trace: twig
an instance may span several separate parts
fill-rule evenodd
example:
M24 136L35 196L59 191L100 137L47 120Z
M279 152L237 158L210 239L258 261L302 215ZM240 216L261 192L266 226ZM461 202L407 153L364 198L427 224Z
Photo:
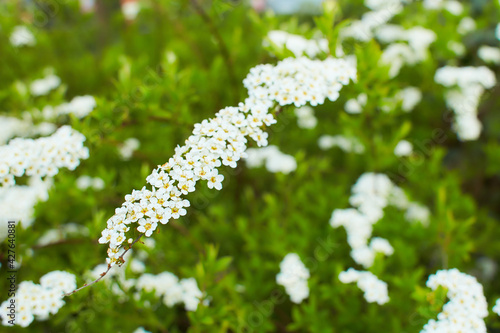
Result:
M93 281L89 283L85 283L82 287L76 289L71 292L63 294L64 297L69 296L81 290L94 284L98 282L110 271L113 266L109 264L108 263L107 269L106 271L100 274L100 277ZM125 262L123 257L133 246L136 243L140 240L143 235L144 234L141 234L130 244L120 256L118 259L118 266L120 266Z

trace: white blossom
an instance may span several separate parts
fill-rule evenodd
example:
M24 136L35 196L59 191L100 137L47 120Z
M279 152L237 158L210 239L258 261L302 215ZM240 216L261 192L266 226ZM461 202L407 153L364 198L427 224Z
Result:
M440 285L448 289L447 296L450 300L443 307L442 312L438 314L437 320L431 319L424 327L420 333L459 332L487 332L485 323L483 319L488 315L488 308L486 300L483 293L483 287L474 277L461 272L456 269L451 269L447 270L441 270L430 276L427 282L427 286L435 291Z
M32 46L36 44L36 41L34 36L29 29L25 26L16 26L10 36L10 42L14 47L27 46Z
M44 320L48 318L50 314L56 314L65 303L63 300L63 294L71 291L76 288L76 278L74 275L64 271L53 271L41 277L40 284L36 284L30 281L24 281L20 283L16 292L15 301L16 307L15 324L23 327L27 327L32 323L34 319ZM2 317L2 324L5 326L12 326L9 322L10 318L11 320L9 306L13 298L9 298L0 305L0 317Z
M500 64L500 48L496 47L485 46L481 46L478 51L478 55L484 62L489 63L495 64Z
M268 134L262 129L277 122L269 111L273 107L289 105L300 107L308 103L313 106L324 103L325 98L334 101L338 98L340 89L356 77L356 69L344 60L331 58L321 61L304 58L288 58L275 65L259 65L253 68L243 82L249 93L249 97L237 107L228 107L221 110L212 119L204 120L194 126L193 134L185 141L185 145L176 147L173 158L153 171L146 179L152 187L152 191L145 188L137 190L126 196L123 204L107 222L107 226L99 240L100 243L109 243L107 264L114 265L119 257L119 249L127 239L125 235L132 227L150 237L157 223L166 224L172 218L176 219L186 214L186 207L190 207L190 202L181 197L193 191L197 182L206 180L209 188L221 189L223 177L218 172L218 168L224 165L236 168L236 162L246 156L247 136L251 138L261 147L268 144ZM132 225L139 222L139 228Z
M408 156L412 154L413 150L413 146L409 141L405 140L400 140L394 149L394 154L399 157Z
M364 292L364 298L370 303L378 303L379 305L383 305L389 301L387 283L380 280L372 273L368 271L358 271L352 268L347 269L349 270L344 271L339 274L339 280L344 284L356 282L358 287Z
M280 272L277 274L276 279L277 283L285 287L286 292L290 297L292 302L299 304L306 298L309 296L309 289L307 281L309 279L310 275L309 271L302 262L296 253L288 253L280 263Z

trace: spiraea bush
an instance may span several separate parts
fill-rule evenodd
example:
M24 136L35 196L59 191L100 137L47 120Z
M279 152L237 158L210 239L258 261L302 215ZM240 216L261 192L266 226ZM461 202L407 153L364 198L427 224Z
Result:
M497 84L500 71L500 1L411 0L239 1L221 0L47 1L5 1L0 4L0 275L2 332L343 332L500 332L500 91Z

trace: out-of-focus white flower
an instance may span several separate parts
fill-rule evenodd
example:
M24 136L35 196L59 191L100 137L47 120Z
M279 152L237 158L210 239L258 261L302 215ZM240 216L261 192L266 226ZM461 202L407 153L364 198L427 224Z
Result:
M247 156L245 159L248 167L259 167L265 165L266 169L270 172L275 173L281 172L287 174L297 169L297 164L293 156L282 153L276 146L270 145L271 146L260 148L250 148L246 150Z
M500 64L500 48L487 46L481 46L478 51L478 55L484 62L489 63L496 64Z
M309 270L305 266L300 259L300 257L295 253L289 253L284 258L280 264L280 273L277 274L276 279L277 283L285 287L286 292L290 297L292 302L299 304L300 303L309 296L309 288L307 282L310 276Z
M357 286L364 292L364 298L370 303L378 303L379 305L383 305L389 301L387 283L380 280L372 273L368 271L358 271L350 267L347 271L344 271L339 274L339 279L341 282L346 284L349 283L357 282Z
M431 10L439 10L444 9L448 11L452 14L456 16L461 15L464 9L463 10L463 5L459 2L455 0L424 0L423 3L424 8Z
M493 310L493 312L500 316L500 297L498 300L497 298L495 305L492 310Z
M410 29L406 30L398 26L390 25L380 26L376 33L377 38L386 43L392 43L383 52L380 60L382 64L390 65L390 70L389 75L393 77L397 76L404 65L414 65L426 59L429 47L436 39L437 35L434 31L417 26ZM400 43L393 43L397 41L405 41L409 44Z
M138 0L125 0L122 4L121 6L122 12L125 18L130 21L134 20L137 16L141 9L141 6Z
M466 49L463 43L454 41L449 41L447 45L447 48L453 52L458 56L462 56L466 53Z
M417 203L412 202L408 204L407 210L405 214L405 217L408 221L413 222L420 222L422 225L427 226L429 225L430 216L430 212L428 208L428 207L422 205Z
M85 190L89 188L91 188L95 190L101 190L103 189L105 185L104 181L100 178L98 177L93 177L95 178L85 175L83 175L78 178L76 183L78 188L81 190Z
M303 107L295 109L295 114L297 117L297 123L300 128L307 129L311 129L316 127L317 123L317 119L314 114L314 110L311 107L307 106L303 106Z
M475 30L476 30L476 23L474 19L470 17L464 17L459 23L457 30L460 34L464 35Z
M397 100L402 102L402 110L406 112L411 112L420 101L421 101L422 97L422 93L419 88L413 87L408 87L401 90L396 94L396 98Z
M56 108L56 112L59 114L74 114L78 118L82 118L86 116L95 108L96 104L95 97L88 95L83 96L77 96L72 99L71 102L67 103L61 105Z
M372 266L377 252L387 255L392 255L394 250L387 240L379 237L372 238L370 242L374 224L378 222L384 215L384 208L388 205L392 205L402 209L408 209L411 205L403 190L397 186L393 184L385 174L364 173L353 186L351 190L352 194L348 201L356 208L339 209L335 209L332 214L330 221L330 225L334 228L343 226L347 233L347 240L352 249L351 256L355 262L367 268Z
M399 157L408 156L413 152L413 145L409 142L406 140L403 140L399 141L394 150L394 154Z
M445 95L446 104L455 112L455 121L453 128L457 134L458 138L463 141L476 140L480 136L482 125L477 116L477 110L481 97L485 90L493 87L496 83L495 73L485 66L477 67L459 67L445 66L437 70L434 79L438 83L450 88Z
M140 142L138 139L134 138L129 138L124 141L123 145L119 148L119 152L123 159L127 160L131 158L133 154L133 152L137 150L140 146Z
M80 5L80 9L82 13L86 13L93 12L95 8L95 0L79 0Z
M44 77L44 78L33 81L30 85L30 91L33 96L39 96L46 95L52 90L57 88L61 84L61 80L58 76L51 74Z
M47 200L48 196L48 191L52 185L52 179L49 178L44 181L37 177L31 177L28 185L25 185L9 187L8 188L0 187L0 221L6 221L14 219L16 221L21 221L21 225L25 228L30 227L34 221L34 208L37 202ZM6 223L1 222L0 225L0 241L2 241L7 235Z
M151 332L146 330L142 327L140 327L136 329L133 333L151 333Z
M359 154L364 154L365 148L356 138L352 137L348 137L341 135L332 136L328 135L324 135L319 138L318 142L318 146L323 150L327 150L333 147L338 147L342 150L346 152L353 152Z
M25 46L32 46L36 44L36 41L34 36L28 28L24 26L16 26L13 31L10 37L10 44L16 47Z
M323 38L315 40L310 40L303 37L299 35L291 34L284 31L278 30L274 30L268 32L267 38L275 45L281 49L287 49L293 53L297 57L301 56L306 55L311 58L313 58L322 53L327 53L329 50L328 45L328 41ZM267 41L264 41L264 46L268 45Z
M354 99L350 99L346 102L344 106L344 110L348 113L353 114L358 114L362 112L364 106L366 106L367 100L367 94L363 93L361 93Z

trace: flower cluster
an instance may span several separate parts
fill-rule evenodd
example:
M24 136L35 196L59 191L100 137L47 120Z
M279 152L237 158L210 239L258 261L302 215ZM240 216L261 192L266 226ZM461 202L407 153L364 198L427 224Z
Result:
M477 116L477 111L480 99L486 89L492 88L496 83L495 75L491 70L486 67L459 67L445 66L437 70L434 79L438 83L450 88L446 93L445 97L447 105L455 112L455 118L454 129L460 140L466 141L478 139L482 129L482 125Z
M356 98L350 99L346 102L344 106L344 110L348 113L353 114L358 114L362 112L364 106L366 106L367 102L367 98L368 98L366 93L361 93L363 94L359 94Z
M30 281L24 281L19 284L19 288L17 289L15 298L10 298L2 303L0 307L0 314L3 326L9 326L18 325L22 327L26 327L30 325L35 318L39 320L47 319L50 314L56 314L65 303L63 300L63 294L71 291L76 288L76 279L74 275L70 273L62 271L53 271L43 276L40 280L40 284L36 284ZM9 307L14 299L15 305L14 316Z
M309 279L310 275L309 271L302 262L296 253L288 253L280 263L280 271L276 277L277 284L284 286L287 294L290 296L292 302L299 304L300 303L309 296L309 289L307 280Z
M124 143L119 148L119 152L121 156L124 160L127 160L131 158L135 150L136 151L140 146L140 141L136 138L129 138L124 141Z
M324 38L316 40L310 40L303 37L299 35L291 34L284 31L278 30L272 30L274 31L269 31L267 37L270 42L282 50L287 49L293 53L296 57L300 57L306 55L311 58L313 58L322 53L328 53L329 49L328 45L328 41ZM267 41L264 41L264 46L267 46Z
M246 152L247 156L245 159L246 165L250 168L261 167L263 164L269 172L276 173L281 172L287 174L297 169L297 164L295 159L293 156L282 153L276 146L271 145L266 147L260 148L249 148Z
M206 181L209 188L221 189L224 178L217 169L223 165L235 168L238 160L245 156L247 136L256 141L258 146L266 146L268 134L262 129L277 122L269 110L276 102L282 106L294 104L297 108L308 103L314 105L323 104L326 98L333 101L338 98L340 88L356 77L356 69L344 60L330 58L323 61L312 60L305 58L288 58L275 65L259 65L253 68L243 82L249 93L249 97L237 107L228 107L218 112L215 117L196 124L192 135L185 141L185 145L176 148L174 156L166 163L158 167L147 178L147 182L153 186L152 190L147 189L135 190L125 197L125 203L115 210L115 215L110 218L99 242L109 244L107 263L114 265L120 258L119 250L126 239L126 233L130 230L133 223L137 225L136 230L148 237L154 232L159 224L166 224L172 218L176 219L186 214L186 209L191 203L182 197L195 190L196 183L201 180Z
M314 114L314 110L309 106L302 106L304 107L296 108L294 113L297 117L297 123L300 128L307 129L311 129L316 127L317 123L317 119Z
M96 101L94 97L90 95L86 95L82 96L77 96L72 99L69 103L64 103L60 105L55 107L47 106L43 109L42 113L44 118L53 118L60 115L72 114L81 119L88 115L96 106Z
M79 165L81 159L86 159L89 155L88 148L84 147L85 136L68 126L64 126L60 128L51 136L37 139L26 139L16 138L11 140L8 145L0 147L0 172L1 182L4 187L14 185L15 181L14 177L20 177L24 175L41 177L46 176L53 176L57 174L59 169L64 167L73 170Z
M358 287L364 292L364 297L370 304L375 302L381 305L386 304L389 300L388 292L387 283L378 279L374 274L368 271L358 271L352 268L347 269L349 270L344 271L339 274L339 280L344 284L356 282Z
M44 201L48 199L48 191L52 185L52 179L50 178L42 181L41 178L31 177L28 185L24 185L8 187L0 187L0 221L6 221L14 219L16 222L21 221L23 227L26 228L31 226L34 220L34 207L38 201ZM0 225L0 241L4 239L7 235L7 224L3 222Z
M137 279L136 288L148 292L155 292L156 297L161 297L165 305L172 308L175 304L184 303L186 311L195 311L204 295L199 288L195 279L191 278L183 279L179 280L177 276L169 272L164 272L157 275L148 274L144 274Z
M424 327L421 333L444 332L487 332L483 318L488 317L488 308L486 300L483 293L483 286L477 281L475 277L462 273L456 269L436 271L436 274L430 276L426 285L434 291L440 286L446 287L448 291L447 295L449 302L444 305L442 312L438 314L438 320L431 319Z
M414 27L408 30L404 30L402 27L395 25L387 25L380 27L377 31L377 38L382 41L388 43L392 43L383 52L381 58L381 62L390 66L389 76L393 77L397 76L404 65L414 65L425 60L427 57L428 49L431 43L435 41L437 37L435 32L421 27ZM396 41L405 41L408 43L394 43Z
M500 48L496 47L486 46L481 46L478 51L478 55L483 61L487 63L491 63L496 65L500 64Z
M444 9L456 16L462 14L463 10L463 6L459 1L453 0L424 0L423 3L424 8L428 9L429 10L440 10Z
M22 119L16 118L14 117L0 116L0 145L7 144L8 140L14 137L26 137L38 135L43 135L43 136L52 134L56 129L56 125L47 122L43 122L39 124L34 125L29 113L24 113Z
M333 211L330 221L330 225L335 228L341 226L345 227L347 234L347 240L352 249L351 255L355 262L367 268L372 266L377 252L387 255L392 255L394 250L388 241L383 238L375 237L368 243L372 233L373 225L382 218L384 214L383 209L390 204L402 209L411 209L411 207L423 207L410 202L402 189L392 183L385 174L365 173L360 177L352 188L352 194L349 200L352 206L357 208L337 209ZM412 214L412 218L420 217L425 218L423 214ZM421 220L420 223L427 224L427 220Z
M361 154L365 152L365 148L363 144L359 140L354 137L348 137L341 135L329 136L331 135L322 135L318 140L318 146L323 150L327 150L333 147L338 147L342 150L346 152L353 152L357 154Z
M81 235L87 236L89 235L89 231L87 227L79 224L73 223L69 223L60 225L55 229L50 229L45 232L37 241L37 246L44 246L48 244L68 239L77 236L83 236Z
M100 190L104 189L105 184L102 178L96 177L92 177L85 175L81 175L77 180L77 184L76 182L77 188L78 188L82 190L86 190L89 188L91 188L95 190Z
M61 83L61 79L57 76L53 74L50 74L45 77L44 78L33 81L30 85L30 90L32 95L35 96L39 96L46 95L52 90L58 88Z
M372 10L364 14L360 20L355 20L347 27L341 30L340 36L342 39L353 38L360 41L370 41L374 36L374 31L379 27L385 24L402 11L404 3L409 2L404 0L365 0L365 5Z
M16 26L11 34L10 38L10 42L12 46L16 47L25 46L32 46L36 44L36 42L35 38L31 32L27 27L23 26Z
M500 298L498 299L497 299L494 306L492 310L493 310L493 312L500 316Z

